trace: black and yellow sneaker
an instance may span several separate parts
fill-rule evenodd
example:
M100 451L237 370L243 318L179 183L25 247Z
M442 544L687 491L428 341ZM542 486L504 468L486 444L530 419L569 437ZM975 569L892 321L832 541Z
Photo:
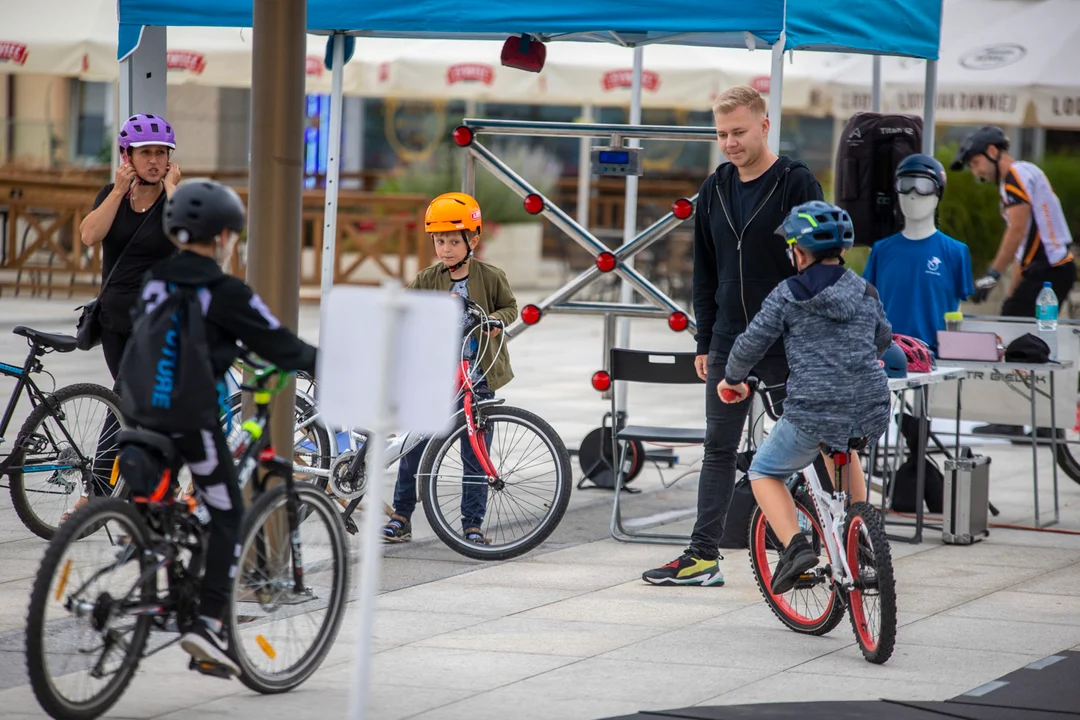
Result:
M691 551L687 551L677 559L659 568L646 571L642 576L643 581L656 585L705 586L720 586L724 584L724 578L717 559L705 559L695 556Z

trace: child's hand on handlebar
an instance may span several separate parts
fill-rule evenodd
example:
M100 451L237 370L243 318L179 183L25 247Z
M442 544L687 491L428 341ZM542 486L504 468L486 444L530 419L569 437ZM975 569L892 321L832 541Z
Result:
M494 337L498 336L501 331L502 323L495 315L490 315L489 318L495 322L491 323L486 323L484 332L486 332L489 336Z
M750 392L749 386L745 382L737 385L731 385L725 380L721 380L717 388L719 396L724 403L731 404L741 402L747 398Z

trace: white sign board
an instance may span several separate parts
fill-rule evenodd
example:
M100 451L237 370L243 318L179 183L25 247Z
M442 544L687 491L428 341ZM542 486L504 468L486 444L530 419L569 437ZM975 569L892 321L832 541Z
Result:
M452 414L461 344L462 304L441 292L392 290L335 285L322 303L322 321L317 373L318 403L323 420L328 426L369 428L389 419L379 416L377 385L385 375L389 384L390 422L401 429L429 434L443 430ZM388 305L391 292L396 292L401 305L396 328L384 327L394 315ZM383 337L393 337L392 348L381 347Z

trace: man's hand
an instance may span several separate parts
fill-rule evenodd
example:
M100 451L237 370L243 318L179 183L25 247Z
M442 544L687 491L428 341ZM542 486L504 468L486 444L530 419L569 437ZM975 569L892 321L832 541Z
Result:
M976 303L980 303L984 302L1000 280L1000 273L991 267L984 276L975 281L975 293L972 300Z
M702 355L696 355L694 364L697 374L702 381L707 381L707 361L708 355L704 354Z
M741 383L737 385L730 385L726 379L720 382L717 388L718 394L723 402L727 404L732 404L744 401L749 396L749 386L745 383Z

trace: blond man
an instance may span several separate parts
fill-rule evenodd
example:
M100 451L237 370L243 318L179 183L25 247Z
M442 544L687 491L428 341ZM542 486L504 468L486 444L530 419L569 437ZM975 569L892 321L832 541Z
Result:
M706 383L706 436L698 492L697 518L688 548L678 559L643 574L643 580L652 584L715 586L724 584L718 553L736 475L736 453L749 408L749 399L729 405L720 401L717 391L734 341L748 326L773 288L796 273L787 254L787 242L775 233L792 207L823 198L821 187L805 163L776 155L766 144L770 126L764 97L748 86L737 86L724 91L713 104L718 143L726 159L704 182L699 192L695 228L693 297L697 326L697 372ZM788 373L782 341L778 341L752 371L767 385L783 384Z

